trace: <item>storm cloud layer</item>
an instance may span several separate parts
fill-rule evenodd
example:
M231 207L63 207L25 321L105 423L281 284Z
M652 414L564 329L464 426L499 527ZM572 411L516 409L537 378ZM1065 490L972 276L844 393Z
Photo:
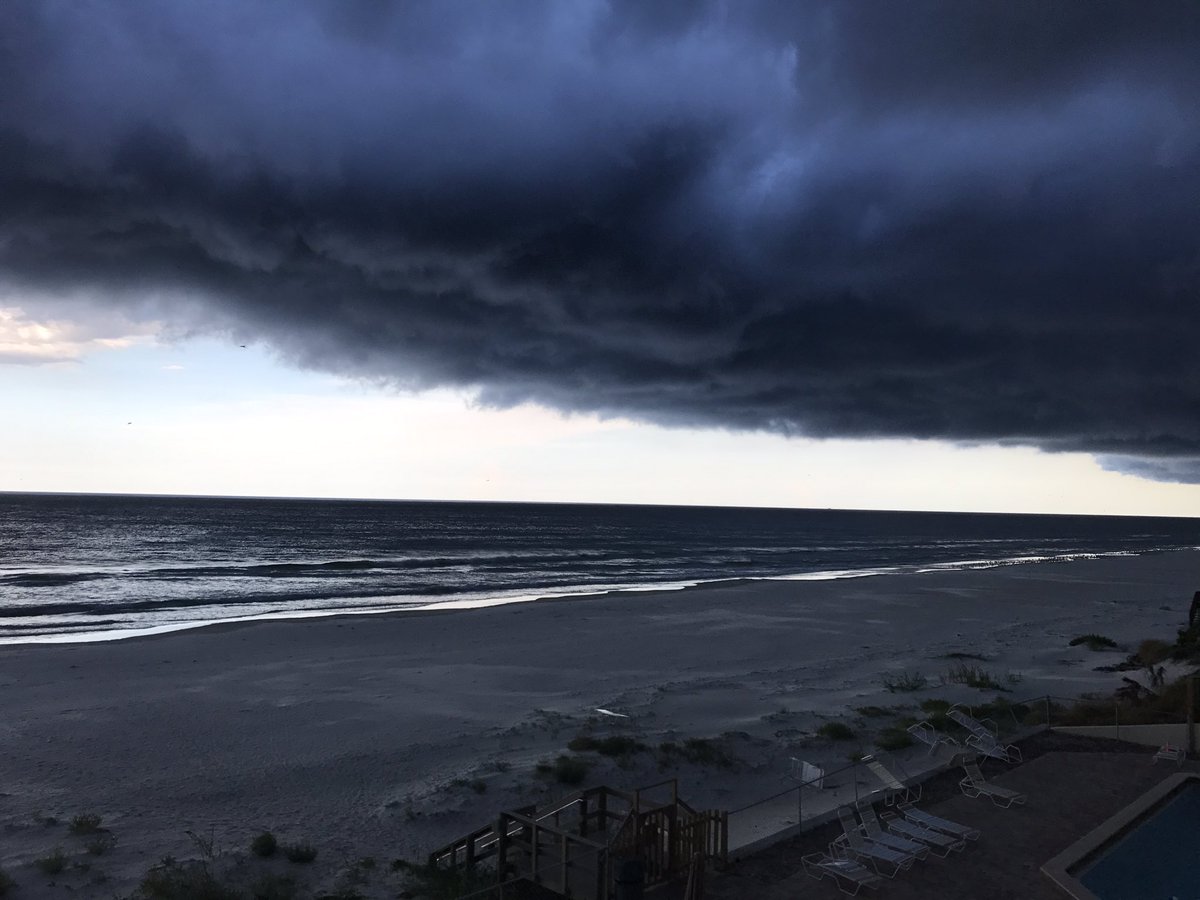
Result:
M1200 480L1200 9L1188 2L697 3L627 2L395 3L341 0L182 3L9 0L0 6L0 287L31 302L82 302L266 341L298 365L386 380L402 387L472 386L487 403L533 402L677 425L711 425L817 436L943 438L1094 452L1108 465L1160 480Z

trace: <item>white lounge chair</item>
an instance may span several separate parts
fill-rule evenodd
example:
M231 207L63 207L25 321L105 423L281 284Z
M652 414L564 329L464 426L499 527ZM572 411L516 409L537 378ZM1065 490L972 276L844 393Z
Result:
M1022 805L1026 803L1026 795L988 782L983 776L976 763L970 762L963 765L966 775L960 782L960 788L965 795L973 798L986 795L995 805L1006 808L1015 804Z
M1007 745L1000 741L995 723L991 719L976 720L967 710L960 706L953 706L947 712L947 716L969 732L966 745L981 754L1012 763L1023 762L1019 748L1014 745Z
M923 826L893 812L882 813L881 821L890 833L927 845L932 853L944 858L951 852L964 850L966 842L965 837L955 836Z
M829 854L815 853L801 857L805 872L811 877L819 880L827 876L833 879L841 892L853 896L863 887L875 888L882 880L879 875L854 859L840 858Z
M1177 747L1169 743L1164 743L1153 756L1152 764L1156 764L1159 759L1174 762L1177 766L1181 766L1186 757L1186 750L1182 747Z
M961 749L961 744L955 739L938 731L929 721L922 721L914 724L907 729L908 733L914 737L917 741L930 747L927 753L931 756L942 746Z
M877 873L889 878L894 878L899 871L909 869L917 858L914 854L901 851L869 839L865 836L851 810L846 806L837 811L843 827L843 834L830 845L831 852L836 856L849 856L872 867Z
M825 771L819 767L795 757L790 757L788 777L802 785L823 789Z
M980 837L981 832L977 829L934 815L910 805L902 805L897 808L901 815L907 820L932 830L940 831L949 835L975 841Z
M907 786L875 756L867 755L861 760L876 776L884 785L888 792L885 796L885 803L908 803L920 801L922 789L921 785Z
M864 801L857 805L857 809L863 832L868 839L883 844L899 851L912 853L918 860L926 859L931 851L931 846L900 834L896 834L884 829L873 808L869 801Z

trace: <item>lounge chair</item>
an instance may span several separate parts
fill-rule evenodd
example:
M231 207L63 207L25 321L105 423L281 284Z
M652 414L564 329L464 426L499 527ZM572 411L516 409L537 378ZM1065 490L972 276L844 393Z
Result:
M910 805L903 805L896 807L901 815L907 820L932 830L940 831L949 835L975 841L980 837L981 832L977 829L962 825L947 819L934 815Z
M991 719L976 720L962 706L953 706L947 712L947 716L969 732L966 745L981 754L1012 763L1023 762L1020 750L1014 745L1006 745L999 740L997 727Z
M1181 747L1177 747L1169 743L1164 743L1153 756L1152 764L1156 764L1159 759L1174 762L1177 766L1181 766L1186 757L1186 750Z
M922 785L907 786L902 782L876 757L868 755L861 760L876 776L884 785L888 792L885 796L885 803L891 804L896 802L907 803L919 801L921 797Z
M960 789L966 796L974 798L982 795L987 797L996 805L1006 808L1015 804L1022 805L1026 803L1026 795L987 782L975 762L970 762L963 765L966 775L960 782Z
M838 810L838 815L843 827L843 834L829 846L834 856L848 856L869 865L880 875L893 879L899 871L909 869L917 857L912 853L901 851L866 837L849 807L843 807Z
M967 843L964 837L952 835L920 825L894 812L882 813L881 820L890 833L927 845L932 853L944 858L952 851L962 851Z
M803 786L808 786L822 789L825 773L823 769L800 759L791 756L789 770L787 777L796 781Z
M961 744L955 739L938 731L929 721L920 721L906 729L917 741L928 746L931 757L941 745L953 748L961 748Z
M932 849L930 845L917 841L910 837L893 833L883 827L876 815L873 807L869 801L864 801L857 805L857 810L863 832L868 839L890 847L899 851L912 853L919 861L927 858Z
M879 875L856 860L838 857L823 853L815 853L801 857L805 872L811 877L819 880L827 876L834 879L836 885L841 892L852 896L857 894L862 887L875 888L882 880Z

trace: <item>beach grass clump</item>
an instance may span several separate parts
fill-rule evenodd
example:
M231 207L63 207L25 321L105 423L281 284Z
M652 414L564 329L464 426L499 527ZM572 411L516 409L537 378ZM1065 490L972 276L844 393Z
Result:
M73 816L68 825L68 831L73 835L89 835L99 833L102 829L102 816L92 813L84 813Z
M540 775L554 778L558 783L571 786L581 784L584 780L590 768L588 761L583 758L562 754L557 757L553 763L542 761L536 764L535 771Z
M919 704L921 710L925 715L925 721L941 732L954 725L947 714L952 704L943 698L928 698Z
M262 858L268 858L274 855L278 848L278 843L276 838L271 831L264 831L253 838L250 844L251 853Z
M202 900L245 900L245 894L236 887L223 883L211 873L204 863L181 864L169 858L148 870L133 895L134 900Z
M0 896L7 896L11 890L15 887L15 883L11 877L2 869L0 869Z
M727 769L733 768L736 760L713 740L701 738L687 738L682 744L670 741L660 743L658 750L660 765L665 768L679 758L691 764Z
M856 732L847 725L841 722L833 721L822 724L817 731L818 735L829 740L838 741L853 740L856 736Z
M1075 637L1069 642L1069 646L1073 647L1083 645L1093 651L1100 651L1112 649L1116 649L1118 645L1115 641L1106 636L1094 633L1090 633Z
M963 684L970 687L982 690L993 690L1005 692L1011 690L994 677L992 673L982 667L961 663L950 668L942 677L942 684Z
M254 900L294 900L300 895L295 879L290 876L266 873L250 884L250 892Z
M913 745L914 740L905 727L894 725L880 731L875 740L875 746L881 750L890 751L899 750Z
M405 877L408 894L431 900L454 900L477 893L495 885L496 877L494 871L490 872L484 867L444 869L432 864L419 864L396 858L391 864L392 871L402 873Z
M307 842L297 842L284 845L280 848L285 856L290 862L302 864L309 863L315 860L318 854L317 849Z
M450 783L450 787L455 788L468 788L478 794L486 793L488 787L487 783L484 779L480 778L469 779L461 777L456 777Z
M88 854L93 855L103 855L116 846L117 841L115 836L108 832L101 832L91 836L91 837L85 844L85 849Z
M33 861L33 865L44 874L49 875L53 875L61 873L66 868L67 858L63 851L60 847L55 847L50 853Z
M866 706L854 707L853 711L865 718L885 718L893 716L900 710L908 708L904 706L888 706L868 705Z
M598 737L586 734L580 734L567 743L568 749L577 752L594 752L603 756L615 758L626 757L649 749L646 745L632 737L621 735Z
M883 686L890 693L905 692L914 692L926 689L929 680L919 672L903 672L883 676Z

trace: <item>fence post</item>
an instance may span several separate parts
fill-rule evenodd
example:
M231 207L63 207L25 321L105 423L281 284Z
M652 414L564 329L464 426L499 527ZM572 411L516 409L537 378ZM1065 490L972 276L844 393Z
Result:
M1046 727L1048 728L1052 727L1052 723L1051 719L1052 713L1052 704L1049 696L1048 695L1044 697L1045 709L1045 717Z
M1196 746L1194 722L1195 698L1195 688L1196 676L1191 676L1186 680L1187 727L1188 749L1189 754L1194 756L1196 752Z
M1114 718L1116 730L1116 739L1120 741L1120 731L1119 708L1119 701L1114 700Z

